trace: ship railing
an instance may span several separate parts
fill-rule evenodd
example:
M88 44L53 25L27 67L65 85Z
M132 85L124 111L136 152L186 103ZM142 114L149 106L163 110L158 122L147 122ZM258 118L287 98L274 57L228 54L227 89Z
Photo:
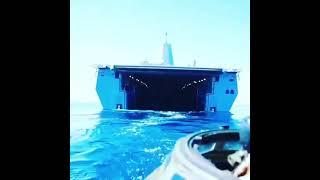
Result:
M225 69L222 71L227 72L237 72L237 73L241 71L240 69Z

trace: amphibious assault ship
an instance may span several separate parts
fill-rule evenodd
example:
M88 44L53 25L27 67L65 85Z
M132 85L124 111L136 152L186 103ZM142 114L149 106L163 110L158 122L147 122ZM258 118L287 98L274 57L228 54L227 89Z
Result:
M163 46L163 63L158 65L147 64L141 65L119 65L98 67L96 90L99 98L104 110L123 109L132 110L176 111L184 112L189 111L225 111L229 112L238 94L237 78L238 70L227 70L220 68L179 67L174 65L172 50L171 44L166 41Z

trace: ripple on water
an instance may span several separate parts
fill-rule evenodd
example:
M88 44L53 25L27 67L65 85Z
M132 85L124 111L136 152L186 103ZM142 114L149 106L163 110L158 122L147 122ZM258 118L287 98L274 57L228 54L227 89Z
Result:
M153 111L141 112L143 111L106 111L99 112L93 115L92 113L85 115L83 112L80 117L71 115L70 120L70 179L103 179L143 179L162 163L175 145L176 140L189 134L200 130L218 128L219 125L228 123L232 121L231 115L225 114L214 114L208 115L204 113L157 112Z

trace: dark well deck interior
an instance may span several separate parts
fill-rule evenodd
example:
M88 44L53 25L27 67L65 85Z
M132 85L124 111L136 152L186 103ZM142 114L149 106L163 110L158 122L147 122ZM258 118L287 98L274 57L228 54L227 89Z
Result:
M117 67L114 69L118 78L121 73L121 88L126 91L127 109L151 110L170 111L205 111L206 94L212 92L212 77L217 77L222 71L219 69L209 69L165 67L151 67L127 66L125 67Z

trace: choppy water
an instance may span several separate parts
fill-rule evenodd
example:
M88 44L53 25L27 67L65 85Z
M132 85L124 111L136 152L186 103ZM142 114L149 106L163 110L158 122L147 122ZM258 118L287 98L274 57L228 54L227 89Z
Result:
M143 179L162 163L166 156L172 149L176 140L190 133L196 132L200 130L213 129L220 127L221 125L228 124L237 129L239 120L249 115L249 106L240 106L232 109L233 115L229 113L213 113L209 114L201 113L156 112L150 111L101 111L100 108L89 104L71 104L70 129L70 179L99 179L103 180L108 179Z

